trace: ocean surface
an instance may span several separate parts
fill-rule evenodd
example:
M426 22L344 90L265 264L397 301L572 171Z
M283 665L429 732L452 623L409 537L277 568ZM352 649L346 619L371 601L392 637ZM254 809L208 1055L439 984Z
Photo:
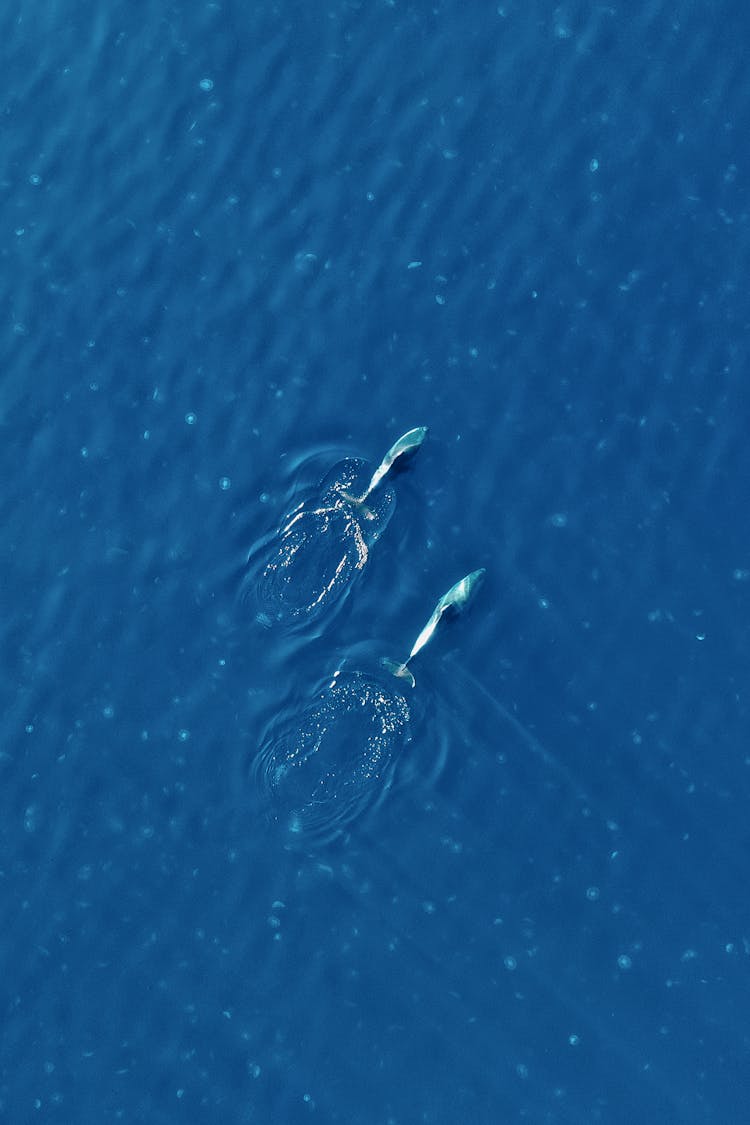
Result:
M746 1123L750 1110L750 724L748 685L750 606L749 20L744 4L531 2L94 4L34 0L3 6L0 171L0 908L0 1120L12 1123L193 1122L371 1125L538 1123ZM485 582L444 614L406 676L393 676L380 657L403 662L442 594L480 568ZM416 426L429 432L364 499L368 480L392 443Z

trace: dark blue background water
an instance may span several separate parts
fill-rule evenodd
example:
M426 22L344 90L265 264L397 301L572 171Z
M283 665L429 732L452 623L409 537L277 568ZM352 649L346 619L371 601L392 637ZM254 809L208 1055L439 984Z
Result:
M748 150L747 22L742 4L369 3L229 4L9 4L2 17L0 464L2 468L0 1106L3 1120L205 1122L738 1122L747 1120L750 1001L748 667ZM265 821L250 770L265 725L293 719L311 686L366 639L403 656L440 593L477 565L489 573L473 609L425 650L417 684L429 722L414 733L417 767L349 837L326 849L289 850ZM248 548L284 514L292 467L349 454L376 461L400 432L429 424L430 438L398 485L398 508L361 581L335 620L310 635L270 640L236 599Z

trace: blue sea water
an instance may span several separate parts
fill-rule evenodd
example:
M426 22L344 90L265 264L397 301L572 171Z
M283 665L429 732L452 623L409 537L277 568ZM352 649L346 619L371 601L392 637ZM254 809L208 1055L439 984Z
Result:
M2 492L0 786L0 1120L13 1121L429 1123L746 1122L750 1092L748 600L750 596L748 405L748 20L742 4L461 3L94 5L36 1L3 9L0 397ZM395 774L334 840L292 839L268 814L257 757L273 732L294 730L327 678L381 654L402 660L441 593L477 567L488 572L475 601L416 658L409 741L396 746ZM397 506L344 601L306 627L268 628L242 593L248 555L342 457L376 462L403 431L427 424L426 443L392 483Z

